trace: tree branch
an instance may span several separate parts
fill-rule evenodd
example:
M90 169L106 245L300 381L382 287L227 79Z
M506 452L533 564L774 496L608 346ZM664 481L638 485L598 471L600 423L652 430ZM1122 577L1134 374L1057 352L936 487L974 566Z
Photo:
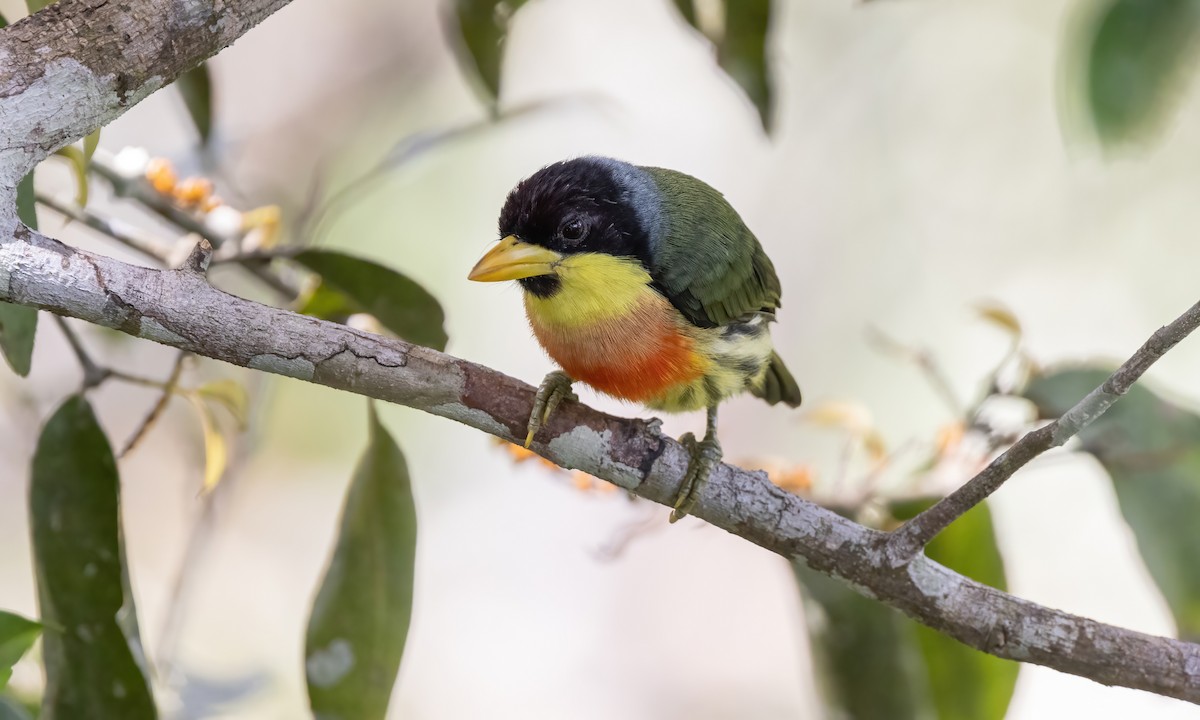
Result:
M247 301L213 288L199 271L146 269L77 250L25 228L18 222L14 206L16 183L47 154L113 120L136 102L237 38L288 0L63 0L0 32L0 299L92 322L208 357L401 404L453 419L510 441L522 439L535 391L521 381L439 352ZM1200 703L1200 645L1125 630L1030 603L957 574L917 553L908 562L894 563L887 534L871 530L772 485L765 476L721 464L701 492L692 514L787 558L832 575L929 626L993 655L1043 665L1096 680ZM688 453L649 422L617 418L567 401L544 427L534 449L555 463L599 476L664 506L674 502L689 459ZM1062 428L1086 421L1089 413L1121 393L1150 364L1143 358L1109 380ZM1029 444L1054 443L1060 436L1043 428ZM1179 338L1165 336L1157 339L1160 355Z
M0 187L10 188L49 153L107 124L154 91L171 83L177 76L228 45L290 0L279 0L62 0L0 31L0 177Z
M413 407L468 425L510 441L522 441L535 390L525 383L478 365L436 351L248 301L220 291L195 272L137 267L81 251L26 229L18 241L0 245L0 299L86 320L208 357ZM692 514L776 553L845 580L863 592L964 643L1001 657L1044 665L1106 684L1127 686L1200 703L1200 645L1129 631L1034 604L959 575L919 554L897 568L887 551L889 536L860 525L774 486L764 475L721 464L699 496ZM677 495L689 454L649 422L617 418L568 401L551 418L533 448L564 468L577 468L610 481L643 498L669 506ZM1136 376L1123 371L1106 391L1118 395ZM1159 338L1156 345L1164 353L1170 338ZM1053 440L1054 430L1034 431Z
M1041 428L1026 434L964 485L893 532L889 543L888 554L896 566L905 564L946 527L1000 488L1016 471L1044 452L1062 445L1103 414L1109 407L1123 396L1148 368L1200 325L1200 302L1169 324L1159 329L1099 387L1093 390L1060 418Z

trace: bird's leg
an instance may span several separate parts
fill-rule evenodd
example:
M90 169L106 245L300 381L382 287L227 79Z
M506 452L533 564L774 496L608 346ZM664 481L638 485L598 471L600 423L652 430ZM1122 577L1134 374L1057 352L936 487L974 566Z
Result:
M717 438L716 426L717 418L717 406L713 405L707 409L706 433L702 441L698 442L690 431L680 438L680 442L687 448L691 457L686 474L669 520L673 523L688 515L695 502L698 495L711 474L722 458L722 450Z
M574 380L561 370L556 370L546 376L537 390L533 407L527 426L528 431L524 447L529 448L536 433L548 420L550 416L563 399L579 400L576 394L571 390Z

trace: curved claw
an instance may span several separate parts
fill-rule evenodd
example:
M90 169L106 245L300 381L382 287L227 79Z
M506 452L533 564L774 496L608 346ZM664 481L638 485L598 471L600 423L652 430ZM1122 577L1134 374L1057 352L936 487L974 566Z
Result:
M529 448L538 430L548 422L550 416L563 400L567 398L574 400L579 399L571 389L574 380L563 371L553 371L546 376L538 389L527 426L527 436L523 447Z
M669 523L674 523L688 515L695 503L700 491L722 458L722 449L713 432L706 435L702 441L697 442L692 433L687 433L678 440L688 449L691 458L687 471L669 519Z

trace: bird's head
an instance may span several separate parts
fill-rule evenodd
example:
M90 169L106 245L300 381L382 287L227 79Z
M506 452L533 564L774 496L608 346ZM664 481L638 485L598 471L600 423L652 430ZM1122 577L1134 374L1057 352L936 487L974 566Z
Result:
M614 259L636 266L644 275L648 271L662 218L658 191L648 173L635 166L609 158L585 157L551 164L519 183L508 195L499 219L500 243L481 258L467 277L472 280L486 282L516 279L531 294L545 299L560 291L566 275L609 267Z

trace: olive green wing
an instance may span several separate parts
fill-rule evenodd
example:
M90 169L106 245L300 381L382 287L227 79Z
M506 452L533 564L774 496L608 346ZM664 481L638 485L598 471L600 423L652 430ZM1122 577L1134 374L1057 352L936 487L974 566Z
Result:
M780 283L772 263L755 237L721 193L705 183L686 174L662 168L644 168L653 179L660 193L663 212L663 224L652 260L651 274L659 290L693 323L701 327L717 327L756 312L772 314L780 305Z

